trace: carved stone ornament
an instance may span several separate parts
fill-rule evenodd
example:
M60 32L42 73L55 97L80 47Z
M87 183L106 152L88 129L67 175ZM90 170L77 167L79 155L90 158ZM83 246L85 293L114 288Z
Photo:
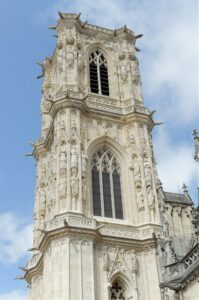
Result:
M134 176L135 184L136 188L140 188L142 185L141 174L140 170L140 166L138 162L135 162L134 165Z
M78 168L78 157L77 146L76 144L72 144L71 149L71 169L73 169L73 168L77 170Z
M67 52L66 59L67 59L67 63L68 67L72 67L74 63L74 54L71 52Z
M147 190L148 196L148 200L149 208L150 210L154 210L155 206L155 197L153 193L152 187L150 186L148 186Z
M122 64L120 68L121 70L121 78L123 81L127 81L128 75L128 71L127 66L123 64L123 66Z
M72 210L77 210L77 202L79 194L79 180L77 176L77 173L76 169L73 169L71 179L71 190L72 206Z
M145 176L146 186L148 187L152 185L152 178L151 169L148 163L146 161L144 164L144 170Z
M136 255L134 251L132 251L131 258L131 265L132 263L131 268L132 272L137 272L138 270L138 263Z
M144 198L141 188L137 188L136 195L136 200L139 212L141 210L144 210Z

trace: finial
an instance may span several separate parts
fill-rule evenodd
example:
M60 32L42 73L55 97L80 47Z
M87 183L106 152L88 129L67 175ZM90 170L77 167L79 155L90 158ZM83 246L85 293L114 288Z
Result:
M184 182L182 187L183 193L188 193L188 189L186 188L188 188L186 184Z
M127 25L125 25L123 29L124 32L127 32Z
M198 133L198 132L195 128L193 131L194 140L195 138L199 138Z

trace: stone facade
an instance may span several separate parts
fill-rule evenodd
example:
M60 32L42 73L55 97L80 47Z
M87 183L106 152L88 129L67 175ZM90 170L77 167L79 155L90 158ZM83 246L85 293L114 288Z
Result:
M165 193L158 178L152 144L151 131L156 124L152 118L153 113L144 107L141 91L141 85L135 43L138 36L126 27L114 30L99 27L82 22L79 15L59 13L59 19L54 29L57 33L57 44L52 57L46 59L41 63L43 79L41 108L42 116L42 137L35 142L33 152L37 165L34 219L34 238L31 258L25 268L25 278L28 283L30 291L29 300L88 300L131 299L142 300L177 299L169 282L172 266L179 258L184 262L183 258L190 249L191 238L195 237L195 232L192 224L193 206L187 191L180 195ZM120 169L121 191L123 218L117 218L94 215L93 189L92 180L92 160L96 151L104 147L114 156ZM107 60L109 95L90 92L89 56L93 50L104 54ZM187 290L183 299L193 299Z

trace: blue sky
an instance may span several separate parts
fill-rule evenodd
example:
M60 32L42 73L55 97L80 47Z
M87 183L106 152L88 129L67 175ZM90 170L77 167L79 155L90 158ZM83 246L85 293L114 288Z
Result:
M160 0L149 1L123 0L102 0L98 2L91 0L41 0L37 1L17 0L1 0L0 9L1 53L1 70L0 74L1 92L0 110L1 114L0 122L2 134L0 152L0 294L0 300L26 300L26 284L22 281L14 281L14 277L20 273L16 266L25 264L26 258L24 254L31 243L31 228L33 212L35 173L34 160L23 155L32 150L29 143L40 136L40 110L41 80L36 80L36 76L41 73L36 63L51 55L55 44L54 33L46 27L55 24L58 10L69 12L82 12L82 19L98 25L113 28L121 27L126 24L137 33L143 33L144 37L137 44L141 51L138 55L142 79L145 105L152 109L157 109L154 119L165 122L153 130L154 144L160 178L163 183L165 190L179 192L184 181L188 184L191 195L196 199L197 175L197 166L193 160L194 152L194 146L192 132L194 128L199 128L197 116L198 112L198 95L197 84L198 80L197 65L198 37L197 26L197 0Z

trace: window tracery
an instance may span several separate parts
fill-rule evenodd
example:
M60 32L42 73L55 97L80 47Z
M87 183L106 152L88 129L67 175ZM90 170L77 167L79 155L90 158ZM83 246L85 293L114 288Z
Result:
M106 58L102 52L98 50L95 50L90 54L89 59L90 79L90 88L92 93L109 96L109 90L108 73L107 62Z
M110 292L110 299L113 300L123 300L127 299L125 297L125 291L120 282L116 281L115 281L112 286Z
M120 166L117 159L111 151L105 147L101 147L103 148L98 149L94 155L91 163L92 175L92 181L93 203L93 209L94 215L107 217L114 218L123 219L123 213L122 202L121 189L120 170Z

